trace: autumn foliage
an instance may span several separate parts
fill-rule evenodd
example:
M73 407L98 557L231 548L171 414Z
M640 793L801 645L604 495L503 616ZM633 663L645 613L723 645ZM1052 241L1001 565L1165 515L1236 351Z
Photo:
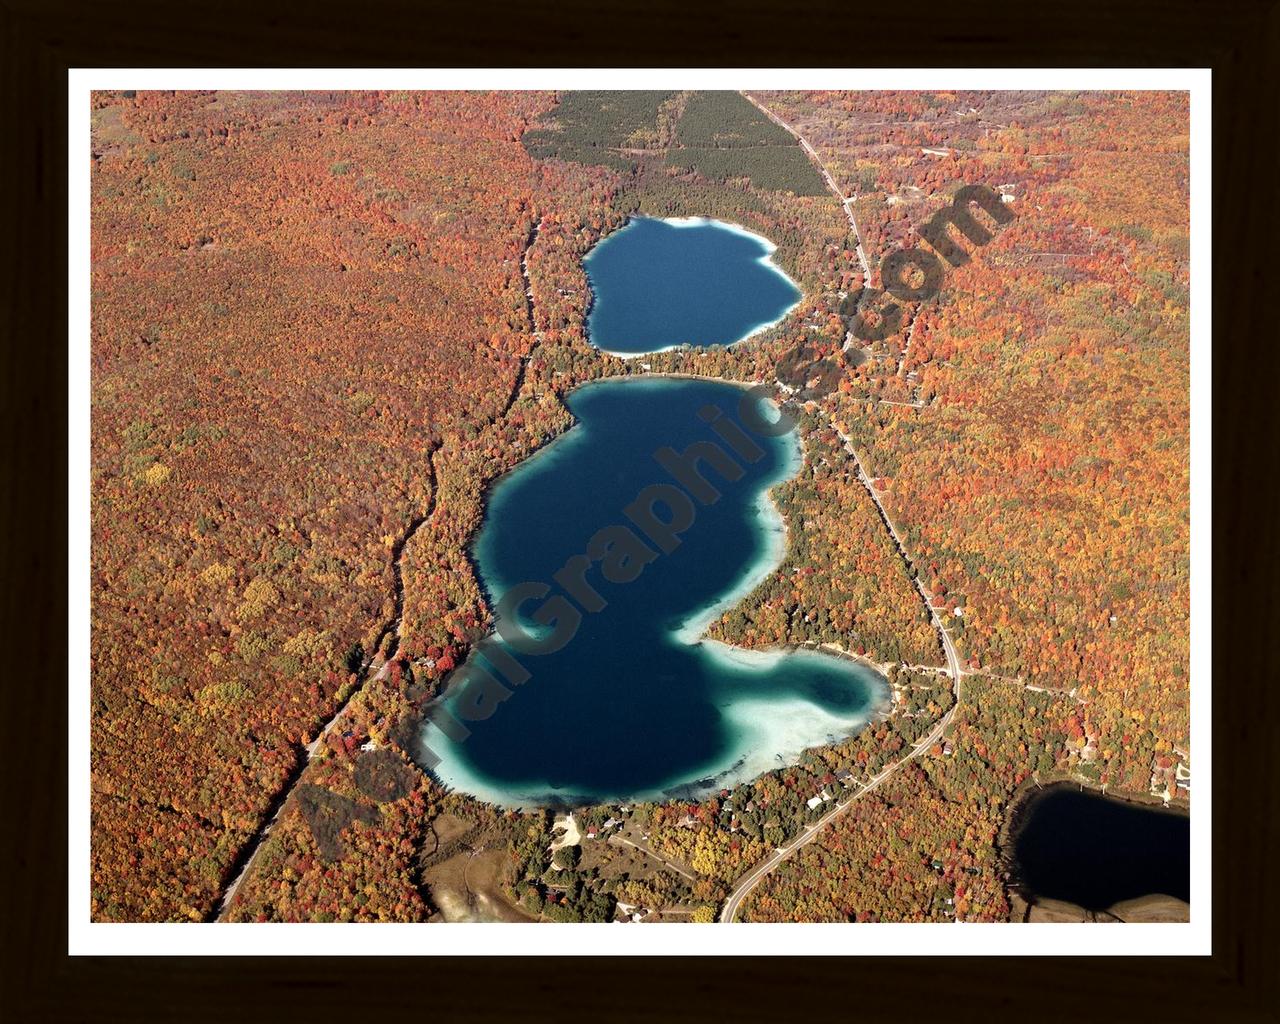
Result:
M946 625L969 671L943 747L925 751L761 883L742 913L763 920L995 920L1009 916L998 838L1015 791L1037 772L1143 793L1189 761L1189 280L1187 99L1170 93L757 93L755 97L806 136L848 200L869 265L864 273L848 216L770 121L741 174L729 146L679 117L730 104L677 94L639 94L614 124L602 104L541 93L181 93L97 93L92 131L92 909L95 920L211 919L251 850L258 852L226 913L236 920L426 920L434 908L422 871L437 816L448 812L510 852L512 896L550 919L595 919L616 895L579 887L570 900L543 887L546 816L505 814L443 789L412 765L415 717L492 623L468 553L490 482L571 424L562 396L586 379L647 371L594 350L584 334L590 298L581 257L631 214L723 217L767 236L805 296L783 323L732 349L675 350L645 359L649 369L773 383L780 358L802 345L840 363L839 385L826 397L796 396L806 466L774 493L792 538L787 560L712 632L741 645L828 644L884 666L897 696L888 714L854 736L709 801L641 807L656 852L690 868L695 883L623 882L620 891L695 900L703 920L744 871L826 813L814 794L842 795L895 763L954 707L931 607ZM938 298L908 306L900 331L845 355L841 305L967 183L997 189L1017 218L947 276ZM361 758L373 752L412 783L376 798L361 783ZM903 535L906 558L889 537L872 490Z

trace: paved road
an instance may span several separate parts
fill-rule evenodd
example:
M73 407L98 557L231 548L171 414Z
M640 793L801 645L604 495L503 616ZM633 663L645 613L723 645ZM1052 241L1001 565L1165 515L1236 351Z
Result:
M960 705L964 673L952 640L930 598L898 531L877 493L850 438L842 432L837 431L856 464L859 481L869 494L907 567L913 583L929 611L932 623L939 634L947 659L947 673L953 681L954 702L952 708L939 720L931 731L914 745L908 753L884 769L814 825L808 825L796 839L780 848L741 878L726 901L719 917L720 923L732 923L744 899L762 879L799 849L811 841L821 830L844 814L853 803L867 793L874 791L904 765L941 740ZM848 216L857 240L857 254L864 273L864 280L869 280L869 270L851 207L816 153L799 132L775 115L745 91L742 95L772 120L795 137L815 164Z
M293 782L287 789L276 810L254 840L251 854L222 897L216 920L224 921L239 887L248 876L287 803L289 796L321 748L326 737L344 721L350 702L349 697L315 739L305 749L305 759ZM384 679L392 663L393 659L384 663L377 672L353 691L351 697L369 682Z
M719 919L721 923L732 923L743 900L764 877L799 849L811 841L821 830L841 816L862 796L875 790L904 765L940 740L958 707L958 702L908 753L882 771L818 822L805 827L801 834L789 844L779 848L768 858L742 877L725 903Z
M939 634L947 660L947 673L953 681L954 704L926 736L916 743L907 754L886 768L817 823L809 826L790 844L782 847L740 879L725 903L719 919L721 923L733 922L743 900L762 878L806 844L822 829L842 815L855 800L877 788L900 768L940 740L960 706L964 673L950 635L935 609L904 545L900 534L875 490L850 439L838 431L857 466L859 481L869 493L911 574L912 581L929 611L932 623Z
M372 665L372 656L361 669L361 680L312 742L305 749L305 759L279 800L277 808L251 842L251 851L243 866L222 896L216 919L225 920L234 896L254 865L293 790L322 747L327 736L342 723L354 696L369 683L384 679L398 654L403 624L404 600L401 562L406 543L430 518L434 511L437 486L433 451L428 460L431 488L431 500L425 513L413 522L398 548L394 560L396 612L387 629L394 639L387 658L374 675L367 675ZM536 330L533 289L528 271L528 253L539 237L541 222L540 218L533 225L521 255L520 267L526 298L526 314L529 331L537 341L541 339L541 332ZM513 405L521 390L529 357L523 356L504 414Z
M869 267L852 207L857 197L846 198L830 173L814 149L798 131L766 107L746 91L740 93L768 118L796 138L822 176L829 189L836 197L850 222L856 244L856 253L862 270L864 283L869 285L871 277Z

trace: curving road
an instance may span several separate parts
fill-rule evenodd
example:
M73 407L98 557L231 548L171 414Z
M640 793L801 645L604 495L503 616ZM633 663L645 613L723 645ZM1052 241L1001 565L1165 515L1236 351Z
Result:
M339 705L312 742L303 749L304 755L273 802L274 807L246 847L232 880L223 893L212 916L212 921L227 921L232 903L241 885L251 873L262 850L293 792L320 751L327 736L343 722L354 698L365 686L385 678L396 660L402 636L404 605L404 590L402 570L403 553L408 543L434 512L437 487L434 460L437 449L432 449L427 459L430 487L430 496L427 508L422 515L414 517L392 549L392 561L395 608L393 618L385 625L372 650L361 667L357 684ZM368 674L387 634L392 637L392 644L384 661L373 675Z
M903 756L880 772L819 821L806 827L791 843L778 848L775 852L740 878L725 903L718 919L720 923L732 923L746 897L762 879L817 835L821 830L844 814L853 803L865 794L874 791L904 765L940 740L960 706L964 673L951 638L929 596L898 531L877 493L850 438L836 428L847 450L855 461L858 479L870 496L908 569L912 581L929 611L932 623L938 632L947 660L947 673L953 681L954 705L936 724L930 732L920 740ZM800 133L776 116L748 93L742 92L743 96L777 124L795 137L814 163L847 214L857 241L857 254L864 273L864 280L869 280L868 266L850 204L845 198L817 154Z
M719 919L719 923L732 923L744 899L763 878L816 836L821 830L841 816L860 797L876 789L904 765L940 741L960 706L964 673L949 635L936 612L931 608L931 618L942 639L948 662L948 673L953 681L954 702L952 708L943 716L929 733L921 739L902 757L875 776L818 822L806 827L800 835L790 843L781 847L741 878L724 904ZM896 532L885 515L886 522L897 539ZM913 581L923 591L917 575Z

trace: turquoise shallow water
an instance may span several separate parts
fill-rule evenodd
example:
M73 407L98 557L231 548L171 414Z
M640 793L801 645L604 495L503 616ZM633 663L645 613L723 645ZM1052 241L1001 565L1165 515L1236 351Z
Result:
M672 221L637 217L594 248L584 261L594 300L587 324L589 339L598 347L613 354L632 355L658 351L686 343L699 346L731 344L780 319L801 299L799 288L768 258L775 248L768 240L732 225L701 218Z
M578 425L496 485L473 553L493 603L524 581L549 584L548 595L525 605L520 620L545 637L550 631L527 620L549 599L570 594L582 620L569 641L554 653L528 654L504 642L471 663L491 670L509 695L491 703L489 718L465 721L463 707L475 694L453 685L443 704L471 733L459 742L431 723L424 726L425 760L447 784L508 807L697 794L753 776L794 758L804 749L855 732L888 696L883 679L863 665L818 652L755 654L699 640L706 623L726 602L731 604L777 565L782 553L781 522L765 498L766 489L799 469L798 444L792 435L770 438L746 433L759 447L755 463L732 455L742 477L730 481L702 462L698 470L720 497L685 498L693 518L667 553L623 513L649 485L678 483L654 455L666 445L676 454L707 440L729 449L704 418L709 406L721 410L721 423L740 423L737 408L744 390L719 382L648 378L611 381L582 387L568 399ZM594 534L609 526L626 526L651 555L637 557L638 577L609 583L597 561L584 575L598 602L575 581L557 582L556 574L572 556L588 551ZM530 676L515 686L506 656ZM657 519L671 519L671 507L654 502Z

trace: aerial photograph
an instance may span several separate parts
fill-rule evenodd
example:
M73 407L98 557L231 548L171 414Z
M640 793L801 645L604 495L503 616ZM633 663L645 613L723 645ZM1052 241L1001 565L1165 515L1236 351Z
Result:
M645 89L97 90L74 163L89 160L88 483L87 896L71 909L92 923L488 923L669 924L671 936L770 932L751 923L1004 923L1003 936L1053 932L1015 924L1188 923L1192 920L1191 511L1191 101L1187 91ZM706 934L674 925L734 925Z

